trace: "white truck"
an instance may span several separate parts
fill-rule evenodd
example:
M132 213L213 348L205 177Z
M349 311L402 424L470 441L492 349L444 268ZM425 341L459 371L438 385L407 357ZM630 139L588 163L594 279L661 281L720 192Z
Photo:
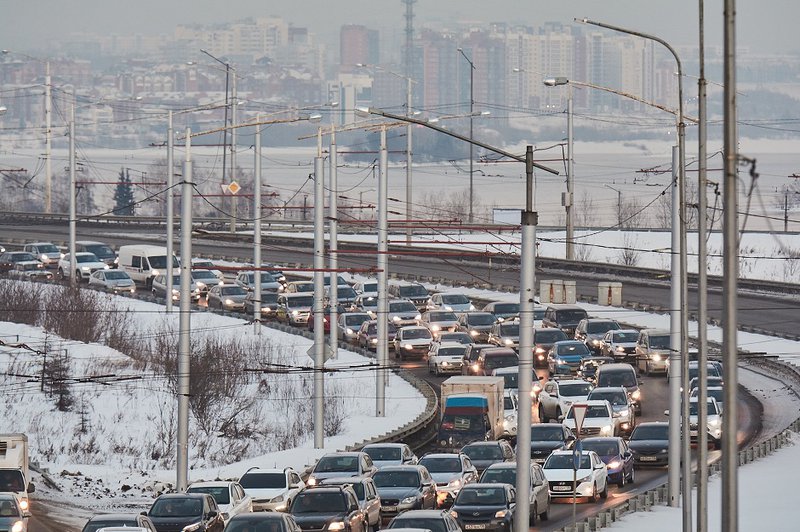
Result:
M149 291L151 287L153 278L161 273L165 273L168 265L166 247L150 245L125 245L118 248L118 268L128 273L135 282L146 286ZM173 274L179 274L180 263L173 254L172 261Z
M504 381L503 377L481 376L452 376L441 384L440 423L437 441L441 450L457 450L469 443L476 441L496 440L503 434L504 408L503 396L504 390Z
M0 435L0 492L14 492L19 499L22 510L27 513L29 509L28 494L34 492L34 486L30 481L28 447L28 440L26 435L21 433L6 433Z

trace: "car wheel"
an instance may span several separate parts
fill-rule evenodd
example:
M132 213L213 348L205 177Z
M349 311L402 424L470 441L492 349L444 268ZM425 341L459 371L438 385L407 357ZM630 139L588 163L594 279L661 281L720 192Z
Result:
M606 482L602 492L600 494L600 498L604 500L607 499L608 495L608 483L606 479Z
M529 521L529 525L531 526L535 526L536 524L536 519L538 511L538 507L535 503L531 512L530 510Z
M631 485L632 484L635 482L635 468L633 467L631 467L631 469L628 481Z
M58 268L58 272L57 272L59 280L63 280L65 279L64 272L62 268Z
M597 489L597 485L595 484L594 483L591 499L592 502L596 503L600 500Z
M626 484L626 475L623 467L622 473L621 471L620 479L617 483L618 488L623 488Z

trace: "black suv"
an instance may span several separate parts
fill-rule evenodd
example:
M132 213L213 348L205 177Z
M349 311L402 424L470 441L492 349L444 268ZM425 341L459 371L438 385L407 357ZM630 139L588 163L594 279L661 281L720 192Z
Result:
M554 304L548 306L545 311L545 315L542 321L542 327L559 328L570 338L574 337L575 330L579 322L583 319L589 318L587 312L580 306L569 304Z
M292 502L289 512L304 532L325 532L331 530L346 532L368 532L368 516L360 506L356 494L349 485L328 486L324 485L305 489L298 493Z
M198 532L222 532L224 527L223 518L215 500L211 495L203 493L173 493L159 496L153 503L147 514L155 526L158 532L168 532L187 529L191 526Z
M416 283L410 283L408 284L393 284L389 286L389 293L394 297L400 299L406 299L412 301L416 306L418 310L424 309L430 296L429 291L423 285Z
M496 348L497 346L493 344L474 344L476 343L468 345L463 357L461 370L462 375L483 375L483 370L476 365L477 362L482 350Z
M590 350L595 354L600 354L602 346L603 335L610 330L619 330L620 326L618 322L612 319L592 318L587 318L580 321L575 330L574 339L583 341Z

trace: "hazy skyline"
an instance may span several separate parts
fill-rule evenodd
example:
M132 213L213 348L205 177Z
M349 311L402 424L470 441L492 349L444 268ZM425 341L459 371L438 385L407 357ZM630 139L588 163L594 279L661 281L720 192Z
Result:
M178 24L229 22L248 17L276 15L297 26L305 26L327 44L336 46L340 26L349 23L362 24L384 31L403 32L405 6L398 0L269 0L229 0L225 2L205 0L142 0L123 2L104 0L79 0L71 2L60 0L0 0L4 15L0 18L0 48L23 50L43 49L49 39L62 40L72 33L117 34L171 34ZM481 27L490 22L537 25L547 22L572 23L574 18L585 17L662 37L674 46L696 45L698 38L698 1L578 0L559 2L533 2L529 0L497 0L490 2L475 0L419 0L415 5L415 26L444 27L453 22L474 22ZM737 1L737 45L761 53L796 53L800 48L795 36L794 25L800 13L800 3L787 0L773 0L767 4ZM705 0L706 45L722 47L723 23L723 0Z

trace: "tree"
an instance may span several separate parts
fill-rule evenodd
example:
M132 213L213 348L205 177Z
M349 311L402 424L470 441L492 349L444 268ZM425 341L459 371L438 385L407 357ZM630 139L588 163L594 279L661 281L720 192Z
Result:
M114 213L118 215L126 215L130 216L134 214L134 196L128 169L122 168L119 175L119 182L117 183L113 198L114 198Z

